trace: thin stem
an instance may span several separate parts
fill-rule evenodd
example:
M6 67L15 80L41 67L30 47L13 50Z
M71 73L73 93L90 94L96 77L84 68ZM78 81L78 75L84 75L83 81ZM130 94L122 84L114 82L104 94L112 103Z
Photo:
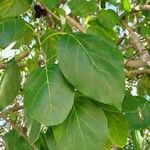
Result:
M30 51L26 51L22 53L15 58L16 62L19 62L30 54ZM6 67L7 65L3 63L0 63L0 69L6 69Z
M81 32L85 33L85 28L84 30L83 26L70 16L68 15L66 15L66 19L68 23L72 26L76 27L76 29L77 29ZM57 20L60 21L62 20L56 15L48 9L47 8L46 6L42 4L49 14L51 16Z
M128 77L132 77L140 75L146 74L150 75L150 69L146 69L148 70L138 70L128 71L127 74Z
M1 112L0 114L0 118L4 118L3 119L7 121L5 122L8 122L12 127L14 129L19 133L21 134L21 135L32 147L34 150L37 150L36 146L33 144L31 145L30 142L28 139L28 138L25 132L23 132L23 131L20 127L16 126L16 124L12 121L9 119L8 118L9 113L18 111L19 110L23 109L23 106L20 106L17 102L14 106L6 110Z
M123 21L122 22L123 26L127 29L130 35L130 38L133 44L133 45L137 50L140 54L140 58L143 62L147 63L148 66L150 66L150 56L147 50L146 51L144 44L143 46L143 42L142 44L139 38L139 35L135 32L134 32L132 28L128 26L127 22Z
M127 60L124 60L124 63L125 67L136 68L145 67L148 65L146 63L139 59L137 60L130 60L130 62L127 58Z
M85 29L81 26L81 24L77 22L77 21L70 17L71 16L66 15L66 18L69 23L73 26L74 26L81 32L85 33Z

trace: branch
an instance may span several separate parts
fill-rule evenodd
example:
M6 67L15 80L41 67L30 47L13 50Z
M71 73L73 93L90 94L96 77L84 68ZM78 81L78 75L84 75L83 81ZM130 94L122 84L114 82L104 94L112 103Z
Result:
M113 149L111 150L118 150L118 148L113 144L111 148Z
M128 49L133 48L133 45L128 45L126 46L125 46L121 48L119 48L120 51L124 51Z
M124 64L126 67L135 68L145 67L148 65L146 63L141 60L124 60Z
M7 109L1 112L0 113L0 118L6 119L4 118L8 116L7 115L11 112L15 112L19 110L23 109L23 106L20 106L17 102L14 106Z
M5 69L6 68L5 64L1 63L0 64L0 69Z
M23 130L23 128L18 127L15 123L15 122L9 119L8 118L9 113L18 111L24 108L22 107L24 106L20 106L17 102L14 106L1 112L0 114L0 118L4 118L3 119L7 121L5 122L8 122L12 127L14 129L19 133L21 134L21 135L32 147L34 150L37 150L36 146L33 144L31 145L31 144L30 141L29 141L27 136Z
M146 11L150 11L150 5L144 5L139 7L141 8L139 9Z
M150 5L146 4L145 5L141 5L135 6L132 10L133 14L134 13L141 11L150 11Z
M147 63L148 66L150 66L150 56L148 52L145 48L143 44L141 43L137 33L133 31L133 29L127 25L127 22L126 24L123 20L122 22L124 26L128 31L130 35L130 39L132 40L133 44L133 46L137 49L140 54L140 57L143 62Z
M29 50L28 52L27 50L26 52L24 52L19 55L15 58L16 62L19 62L30 54ZM6 69L6 64L2 63L0 63L0 69Z
M8 121L12 127L14 129L23 137L26 142L28 142L28 144L32 146L33 150L37 150L36 145L35 144L31 144L26 134L25 135L23 131L20 127L16 126L16 124L12 121L7 119L6 121Z
M127 76L130 77L141 75L146 74L150 75L150 69L146 69L148 70L137 70L129 71L127 72Z
M118 39L117 44L118 45L120 45L122 43L126 36L126 34L125 34L120 38Z
M81 32L85 33L85 30L80 23L79 23L74 19L68 15L66 15L66 19L68 23L75 27L77 28L75 29L77 29ZM48 9L47 8L47 7L43 5L44 9L49 13L49 15L56 19L56 20L61 21L61 19L56 15Z
M146 4L144 5L140 5L135 7L134 10L135 11L150 11L150 5Z
M15 61L16 59L16 62L18 62L25 58L26 57L30 54L30 51L25 51L27 52L24 52L17 57L16 57Z
M85 33L85 29L81 26L81 24L77 22L77 21L70 17L71 16L66 15L66 19L71 25L75 27L81 32Z
M20 134L24 139L27 143L28 142L29 145L32 145L30 146L34 149L32 150L37 150L36 145L35 144L31 144L27 136L27 134L26 136L20 127L19 129L19 127L15 125L15 123L9 120L8 122L10 123L14 130L15 129L19 134L20 132Z

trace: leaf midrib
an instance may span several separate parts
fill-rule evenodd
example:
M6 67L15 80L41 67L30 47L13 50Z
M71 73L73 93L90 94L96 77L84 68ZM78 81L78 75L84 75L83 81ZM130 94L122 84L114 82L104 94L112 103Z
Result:
M106 82L107 86L107 89L108 87L111 94L111 89L108 82L106 78L99 70L97 66L90 56L83 44L74 36L70 34L67 34L70 36L74 38L79 44L86 53L88 57L93 65L92 66L94 65L99 74L101 74L104 78ZM116 95L116 93L113 93L113 95L115 94ZM118 96L115 96L116 97ZM114 96L113 96L113 97L114 97Z

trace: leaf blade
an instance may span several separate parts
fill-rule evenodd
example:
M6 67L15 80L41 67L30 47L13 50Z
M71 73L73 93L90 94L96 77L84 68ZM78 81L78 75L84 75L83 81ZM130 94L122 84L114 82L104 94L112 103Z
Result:
M105 111L105 114L108 122L109 136L110 140L116 145L119 147L123 148L125 145L127 141L128 133L128 125L127 121L125 117L122 113L116 113Z
M9 132L5 134L4 138L6 145L7 150L21 150L19 149L28 150L33 150L33 149L29 143L28 144L26 140L25 142L25 140L19 133L14 130L13 130L9 131Z
M149 114L150 106L150 102L148 101L146 101L144 105L137 108L138 109L132 112L129 112L125 114L129 124L129 129L134 131L135 130L145 129L146 128L150 126L150 112Z
M121 62L122 58L114 45L105 40L93 35L83 34L75 34L71 35L70 34L66 35L60 36L60 40L58 50L58 57L59 65L66 79L84 94L90 97L103 103L112 105L120 109L122 104L122 100L124 96L124 78L123 67Z
M29 76L25 85L24 100L25 108L28 114L33 118L39 122L45 125L55 125L60 123L66 118L72 107L74 98L74 91L66 81L63 76L59 69L58 65L50 65L45 68L38 69ZM47 114L49 114L49 117L47 117Z
M61 124L53 128L54 136L56 140L56 143L58 143L57 148L59 149L61 146L61 149L69 150L70 149L75 150L77 149L88 150L100 148L98 149L104 149L105 145L106 144L108 139L107 136L108 132L107 131L107 122L103 111L97 106L86 98L85 99L81 97L75 100L75 103L71 112L67 119ZM71 136L74 135L73 137Z
M14 18L4 19L0 20L0 47L3 48L4 48L10 44L11 42L16 41L17 41L17 44L25 42L27 43L32 41L31 40L33 37L33 31L31 27L27 24L25 22L22 18L18 17L19 18Z
M7 18L14 17L18 16L26 11L30 8L32 1L33 0L21 0L23 1L17 0L1 0L0 3L0 18Z
M20 84L21 80L20 70L17 65L17 64L14 59L10 61L5 72L0 84L0 109L2 109L8 105L14 100L17 95L20 88Z

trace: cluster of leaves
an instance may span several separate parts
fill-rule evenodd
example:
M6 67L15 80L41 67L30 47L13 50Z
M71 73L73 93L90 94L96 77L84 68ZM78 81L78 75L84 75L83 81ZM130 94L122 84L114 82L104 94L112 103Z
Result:
M125 31L120 18L126 17L127 21L134 25L134 15L128 0L123 0L119 2L112 0L104 0L100 1L94 0L82 0L78 4L76 0L65 1L53 0L40 0L37 2L30 0L0 0L0 47L3 51L15 40L15 48L19 49L24 45L23 51L27 53L33 53L32 59L28 58L23 61L26 67L20 67L22 59L18 56L9 61L5 66L0 84L0 109L2 118L8 120L13 129L4 135L5 146L9 150L26 150L35 149L70 150L83 149L87 150L106 149L110 149L112 145L122 148L126 145L128 135L130 134L136 149L140 149L142 146L137 144L136 134L135 130L141 130L149 127L150 123L150 102L144 98L150 94L150 77L147 75L143 75L133 78L125 76L124 70L131 70L131 68L125 68L123 61L124 58L131 58L135 55L136 49L132 48L126 49L122 54L119 50L120 47L124 47L130 43L129 38L125 37L124 41L118 44L119 38ZM18 128L15 124L15 120L11 117L14 111L10 111L7 115L2 115L10 109L5 107L13 103L18 94L22 95L23 99L24 115L24 125ZM140 11L137 14L140 23L137 27L137 32L147 39L150 33L148 24L149 18L147 13ZM124 84L136 82L138 85L137 90L139 96L132 96L130 88ZM70 7L74 23L68 22L67 17L65 13L66 7ZM78 32L80 23L86 28L86 33L82 33ZM37 6L38 12L34 12L35 5ZM136 4L144 4L143 0ZM110 8L117 8L116 12ZM30 51L25 51L26 47ZM144 15L145 19L141 19ZM36 13L36 18L33 17Z

